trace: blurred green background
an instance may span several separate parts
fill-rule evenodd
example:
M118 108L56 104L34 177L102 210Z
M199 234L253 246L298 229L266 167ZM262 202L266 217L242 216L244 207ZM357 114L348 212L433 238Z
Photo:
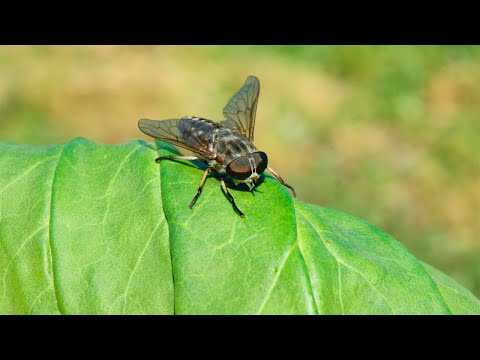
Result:
M480 129L480 46L0 46L0 141L39 144L60 143L78 135L103 143L121 143L134 138L149 139L136 128L139 117L162 119L193 115L221 121L223 107L251 73L261 80L261 93L258 106L255 144L269 155L269 163L296 189L301 200L344 211L378 226L398 239L418 258L449 274L480 297Z

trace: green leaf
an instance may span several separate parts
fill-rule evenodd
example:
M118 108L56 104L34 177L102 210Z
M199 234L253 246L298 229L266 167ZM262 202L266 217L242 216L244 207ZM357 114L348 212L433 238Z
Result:
M238 206L247 215L242 219L236 214L220 189L220 182L212 177L208 178L202 194L191 211L188 206L199 185L203 171L188 162L170 161L154 162L156 156L179 153L167 143L137 141L115 146L99 145L79 137L63 145L39 146L0 144L0 310L4 314L133 314L421 314L480 313L480 301L448 277L415 259L401 244L384 232L360 220L340 212L304 203L295 199L270 175L252 192L230 190Z
M423 263L422 264L436 283L440 292L449 306L453 314L479 314L480 302L476 297L467 290L461 286L455 281L427 264Z

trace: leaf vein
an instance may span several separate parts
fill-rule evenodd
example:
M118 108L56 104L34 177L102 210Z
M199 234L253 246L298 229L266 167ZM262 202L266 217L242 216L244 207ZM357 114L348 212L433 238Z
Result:
M159 194L158 198L161 203L161 206L163 210L164 217L167 223L168 238L169 244L170 259L171 263L172 278L173 300L173 314L177 313L176 312L176 296L175 279L173 259L172 249L171 230L170 226L171 226L170 222L168 218L163 198L163 193L161 175L162 167L161 162L156 172L158 174L159 188ZM155 141L154 144L155 151L156 151L159 158L161 156L160 151L160 147L159 142Z
M13 179L0 190L0 193L2 193L9 187L27 175L36 168L46 162L50 161L53 157L50 157L46 159L37 163L26 170L24 172Z
M341 274L341 264L337 262L337 269L339 288L339 299L341 307L342 313L343 316L345 313L343 301L342 289Z
M303 254L301 241L298 235L298 223L295 215L294 222L295 220L296 241L297 241L300 254L300 257L305 267L306 273L307 273L307 277L309 289L309 295L311 296L314 307L315 314L319 315L319 309L315 299L315 297L313 292L313 288L309 271ZM296 214L295 208L294 206L294 210Z
M57 162L52 179L50 195L50 201L48 213L48 241L50 260L52 275L52 284L54 292L56 305L60 313L62 314L66 313L61 309L59 298L58 289L56 282L54 267L54 262L52 236L52 207L54 195L54 188L55 180L58 169L59 164L62 157L66 148L67 144L65 144L62 149L58 158Z
M111 189L115 181L126 162L133 154L134 153L141 148L141 146L137 146L128 153L120 163L114 175L111 179L107 188L105 192L105 195L101 197L107 199L107 206L102 219L102 229L105 236L107 232L105 229L105 222L109 213L110 209L110 204L109 197Z
M125 314L126 307L128 295L133 277L143 259L144 255L154 236L161 224L163 219L160 219L157 223L154 229L151 234L150 238L147 241L141 252L129 277L125 291L123 295L124 301L124 303L122 313Z
M52 284L50 284L38 294L32 302L27 312L29 314L31 314L31 312L34 306L39 299L48 291L53 288Z
M366 281L374 291L390 308L393 314L393 308L391 304L387 300L383 294L372 284L368 278L359 271L351 266L342 261L329 247L321 234L312 223L305 214L303 214L297 207L297 210L310 225L312 229L316 232L319 238L323 242L324 247L327 251L337 262L337 263L342 265L347 268L356 273ZM333 224L332 224L324 219L323 220L327 223L335 227L340 233L343 238L344 234Z
M283 270L288 259L296 246L298 246L297 242L293 243L295 244L292 244L288 251L284 256L282 260L281 259L280 267L275 275L274 279L264 299L261 304L257 314L261 314L269 299Z
M5 268L4 272L3 281L3 290L2 301L3 301L6 295L6 288L7 290L6 281L7 275L11 265L12 265L14 261L19 255L27 243L38 233L47 227L47 225L44 225L36 230L23 241L19 247L16 252L12 257Z

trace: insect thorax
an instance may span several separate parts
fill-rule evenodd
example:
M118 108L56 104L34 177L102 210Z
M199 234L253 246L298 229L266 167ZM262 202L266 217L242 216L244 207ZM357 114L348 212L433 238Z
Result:
M255 146L247 139L230 128L224 127L219 124L210 120L189 116L181 119L178 124L179 129L182 134L184 139L195 147L196 144L203 144L207 145L212 157L206 157L200 151L198 154L207 161L210 166L220 173L225 173L225 167L233 160L241 156L244 156L257 150Z
M231 129L222 127L220 127L214 132L213 141L213 149L216 155L219 160L223 160L223 164L226 165L236 158L250 154L256 150L255 146L247 139Z

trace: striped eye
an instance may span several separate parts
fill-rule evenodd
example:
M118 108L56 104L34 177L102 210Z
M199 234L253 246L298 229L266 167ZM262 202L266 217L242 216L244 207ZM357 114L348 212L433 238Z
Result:
M265 152L256 152L251 155L253 156L256 166L256 170L257 174L261 175L265 170L268 164L268 158Z
M245 156L241 156L234 160L229 163L226 168L227 174L233 178L237 179L238 180L244 180L248 178L252 173L252 170L250 164L248 160Z

